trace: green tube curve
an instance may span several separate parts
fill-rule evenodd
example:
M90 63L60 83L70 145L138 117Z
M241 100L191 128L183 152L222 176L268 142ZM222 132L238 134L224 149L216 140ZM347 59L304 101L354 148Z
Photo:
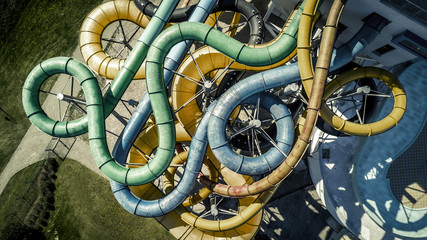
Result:
M171 140L163 138L168 134L176 132L173 124L158 122L159 140L159 147L155 156L147 165L139 168L127 168L122 166L116 162L109 152L106 140L104 116L104 107L102 95L95 76L86 66L74 59L66 57L55 57L47 60L41 63L32 70L27 79L24 85L22 94L23 98L24 109L30 121L43 131L49 131L53 134L62 131L66 131L68 122L62 122L51 120L41 108L38 99L38 93L41 85L46 79L55 74L68 74L75 77L83 89L86 99L89 133L89 141L92 154L97 165L109 178L119 183L127 185L141 185L150 182L160 176L169 165L174 154L175 146L175 138Z

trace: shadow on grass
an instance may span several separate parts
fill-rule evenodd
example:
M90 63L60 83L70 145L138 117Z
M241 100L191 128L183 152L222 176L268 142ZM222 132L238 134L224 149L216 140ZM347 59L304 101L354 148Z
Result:
M61 165L57 174L55 197L55 211L52 212L47 226L44 231L49 240L57 236L61 239L170 239L176 239L154 219L150 218L144 218L133 215L126 211L118 204L111 191L109 182L105 179L91 171L76 161L70 160L65 160Z

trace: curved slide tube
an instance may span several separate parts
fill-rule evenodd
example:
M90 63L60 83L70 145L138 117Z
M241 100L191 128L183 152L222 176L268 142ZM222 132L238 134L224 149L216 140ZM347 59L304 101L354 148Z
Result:
M404 92L403 87L392 74L387 74L383 71L385 73L378 78L385 80L387 85L391 88L395 99L395 105L389 115L385 118L374 123L364 124L355 123L344 119L334 114L325 104L321 104L320 115L325 121L336 129L347 134L362 136L369 136L382 133L397 125L403 116L406 108L406 96ZM310 24L314 15L305 14L301 18L300 37L298 40L298 61L300 65L300 71L302 72L301 77L304 88L308 96L312 97L312 91L316 86L313 85L315 75L313 73L311 46L311 36L312 28ZM329 71L331 56L325 57L319 54L319 59L316 64L316 74L318 71L318 76L325 79ZM323 36L330 38L335 38L335 33L338 25L338 21L334 22L326 23ZM333 39L328 39L328 43L321 44L320 49L324 49L328 52L333 50ZM364 74L357 75L354 79L370 77L374 75L378 76L377 73L362 75ZM310 12L317 8L314 3L307 8ZM338 18L342 10L336 9L334 13ZM398 84L396 86L388 84L386 82ZM332 7L331 12L333 11Z
M114 194L119 203L128 211L139 216L150 217L161 216L173 210L179 211L184 221L193 226L209 231L226 231L237 227L243 224L242 219L249 220L257 214L259 210L251 213L247 210L234 217L226 220L220 221L215 224L208 220L204 220L186 211L176 209L187 197L193 187L201 169L206 150L208 145L206 131L210 113L209 109L200 123L198 129L192 139L191 146L187 161L185 165L185 169L181 179L177 186L166 196L160 199L150 201L137 198L132 194L127 186L120 185L113 181L110 181L111 187ZM258 199L257 202L263 201L265 203L262 199ZM251 209L251 204L247 208ZM213 103L211 109L215 104ZM246 214L241 216L242 213Z
M236 196L245 196L258 193L273 186L278 183L292 171L294 166L298 163L299 159L305 150L309 142L313 126L310 126L315 123L317 118L317 111L320 107L316 107L321 103L320 99L315 101L313 106L311 103L313 98L318 99L321 98L323 91L323 85L313 86L314 94L311 95L306 117L302 131L288 158L271 174L265 178L257 182L250 185L236 187L213 183L204 178L201 179L204 185L208 186L216 192L223 195ZM313 18L315 9L317 8L316 3L310 2L309 8L304 8L305 13L303 17L308 19L300 23L306 26L311 26L310 20ZM342 4L339 8L339 4L334 4L329 15L334 17L336 22L331 19L327 25L333 30L338 22L337 20L342 8ZM395 97L404 98L404 93L399 82L394 78L389 82L393 82L392 86L394 86ZM330 65L325 63L331 63L332 53L331 56L325 55L324 58L317 61L323 63L323 65L318 67L321 71L328 70ZM303 68L300 68L301 74L301 79L313 79L313 72ZM323 36L322 41L326 37L331 42L335 39L333 31L326 31ZM253 86L254 89L261 88L267 84L268 80L264 80L264 83L257 86ZM230 93L231 97L218 106L224 107L225 102L229 102L233 97ZM403 101L398 99L396 101L397 109L400 110L400 104L398 103ZM311 47L301 47L298 49L307 50ZM326 74L322 74L321 78L326 78ZM237 84L231 88L238 88L238 84ZM226 94L221 98L226 99ZM213 114L214 116L216 110L214 108ZM321 57L324 50L321 50ZM298 56L306 57L302 54ZM222 109L217 111L220 112L224 110ZM381 70L375 70L381 72ZM367 76L361 76L362 78Z
M150 18L140 12L136 7L132 1L122 1L117 0L104 3L97 7L90 13L88 15L83 22L80 30L79 41L80 50L85 61L89 66L92 69L99 74L109 79L114 79L122 66L124 65L125 59L113 58L107 55L103 50L101 44L101 37L104 30L111 23L118 20L127 20L132 22L145 29L146 29L150 21ZM145 69L143 64L135 74L134 79L140 79L145 77Z
M220 121L220 125L213 125L209 127L208 134L210 147L218 160L229 169L240 174L249 175L259 175L273 170L280 164L291 150L294 139L294 132L291 113L289 111L279 98L262 94L258 99L257 95L243 101L242 104L251 104L256 105L269 111L274 119L277 129L277 134L275 139L276 145L260 156L254 157L249 157L241 155L235 152L230 146L224 131L218 131L218 129L225 129L227 121ZM224 108L220 105L215 109L222 109L221 116L216 115L212 115L209 124L216 119L223 120L228 119L234 109L232 108ZM251 119L246 130L253 129L259 129L261 126L261 121L258 119ZM247 92L239 92L244 96L248 96ZM245 88L249 92L251 88Z
M225 55L209 46L205 46L196 50L193 54L194 59L197 61L201 72L206 73L219 69L227 68L242 71L259 71L271 69L283 65L296 55L296 41L291 46L295 49L289 53L282 52L283 55L281 60L271 65L257 66L251 66L242 64ZM186 58L179 68L179 72L184 75L200 81L201 77L194 62L191 58ZM247 44L250 46L256 48L265 48L272 45L284 35L286 30L291 23L295 24L294 17L299 18L298 11L298 6L291 14L287 21L284 25L280 34L274 39L268 43L255 45ZM173 102L175 109L181 105L178 103L184 100L174 95L182 90L186 91L189 86L188 81L181 78L177 77L173 85L172 94ZM190 134L195 132L195 125L193 130L189 130ZM179 119L181 114L177 113ZM185 82L181 85L179 82ZM191 94L195 91L191 90ZM185 117L184 113L181 117ZM181 121L186 125L185 121ZM181 89L182 86L185 89Z
M191 13L193 12L195 5L191 5L184 7L180 8L176 8L173 12L169 20L171 22L180 22L187 21ZM139 10L141 12L148 16L153 16L156 12L158 8L159 7L151 2L152 1L146 0L133 0L134 3Z
M335 114L324 104L322 104L320 115L329 125L334 126L338 130L348 134L364 136L369 136L382 133L397 125L400 120L401 120L406 109L406 95L403 86L393 74L385 70L377 68L358 68L351 71L346 72L338 77L334 80L335 84L331 85L325 89L325 99L332 95L336 91L351 81L364 78L375 78L386 84L391 90L395 103L391 112L387 116L380 120L370 123L361 124L352 122L339 117Z
M192 53L197 62L197 67L192 58L186 58L181 65L179 69L180 74L188 77L200 83L202 77L200 73L208 73L215 70L225 68L228 66L233 69L244 70L262 70L265 66L270 67L270 58L264 59L264 65L255 67L253 66L247 66L237 62L210 47L204 47ZM186 107L179 111L176 111L179 109L196 94L198 85L189 82L183 77L176 76L172 85L171 90L172 105L176 116L190 135L194 134L198 122L203 114L198 105L193 101L189 103ZM296 25L298 25L299 17L302 11L295 10L293 16L289 19L282 32L276 39L268 43L259 45L253 45L254 48L266 50L269 47L276 49L275 56L280 56L283 58L277 64L282 64L290 59L294 52L293 50L296 46L296 42L285 38L291 36L296 40ZM219 86L221 78L216 81ZM284 47L280 48L281 43Z
M217 30L204 24L192 23L181 23L171 27L162 32L154 42L147 55L146 67L147 83L147 88L151 102L157 102L152 106L158 128L159 136L159 146L156 155L153 160L142 168L148 166L157 159L164 159L169 161L171 161L175 143L175 132L172 115L169 108L169 103L166 92L163 79L163 63L166 57L166 53L177 43L187 40L197 40L211 45L216 48L222 48L232 58L245 64L259 66L270 64L281 60L280 56L284 54L287 55L292 51L292 43L296 41L297 23L299 18L295 17L290 25L286 30L285 34L273 44L264 48L252 48L226 36ZM256 60L251 56L255 55L260 56ZM148 179L153 179L156 175L152 174ZM130 178L126 175L125 179L128 183ZM231 44L224 45L224 41ZM299 14L302 10L300 7Z
M149 102L146 104L139 103L137 110L132 116L127 127L125 128L124 132L118 142L116 143L116 147L113 153L116 158L120 163L124 164L125 159L128 151L126 151L126 154L119 154L122 148L118 148L117 146L129 144L129 149L132 144L135 140L131 140L125 141L129 137L133 137L137 134L131 129L138 129L137 132L141 131L136 127L138 121L141 125L141 123L146 121L146 120L151 112L152 111L144 110L149 108L146 106L150 106ZM168 55L167 59L174 63L178 62L181 57L180 55L184 55L188 44L181 43L181 45L175 46ZM206 12L204 15L197 12L197 9L196 9L189 21L203 21L203 17L207 16ZM165 79L172 77L171 73L173 73L173 68L177 69L177 63L173 66L167 66L166 69L169 69L165 73ZM121 194L127 195L130 199L133 196L128 187L122 186L121 190ZM122 206L126 209L130 209L134 207L128 206L126 201L119 201L119 202L127 206ZM140 206L147 204L139 201ZM202 1L198 4L200 4L208 1ZM146 114L145 118L140 116ZM179 200L179 198L172 198L176 200ZM118 196L116 193L115 195L117 198ZM116 184L112 182L111 184ZM147 203L149 205L152 203Z
M136 198L130 191L128 187L117 183L113 181L110 181L112 190L118 202L128 211L136 215L147 217L154 217L163 215L173 210L183 202L193 187L203 164L204 154L207 148L208 143L205 139L206 135L203 131L199 131L192 139L191 143L191 147L183 175L180 182L168 195L161 199L150 201Z
M162 218L161 222L166 225L170 225L169 219L175 223L176 219L170 219L178 213L180 214L175 216L179 218L183 217L186 223L198 229L195 234L197 237L197 232L199 231L203 232L203 236L208 235L208 236L213 235L218 236L218 233L213 231L218 231L220 224L222 225L221 233L228 237L241 236L253 236L261 220L261 213L259 208L255 209L253 217L248 220L245 220L238 215L228 220L223 220L219 221L203 219L192 213L185 210L182 206L178 205L177 209ZM149 127L144 129L135 143L135 145L139 150L133 148L131 149L129 162L134 163L145 163L147 158L141 155L140 150L149 155L154 149L157 136L154 126ZM161 198L163 196L159 193L157 197L155 193L159 191L152 183L140 186L128 186L132 193L125 189L121 190L122 191L128 192L129 196L134 196L145 199ZM217 169L211 172L219 171L223 175L228 184L239 184L239 185L247 183L248 181L240 175L232 175L230 171L225 171L224 173L225 168L220 169L216 166L208 166L210 170ZM240 198L238 201L239 214L247 216L249 210L254 210L252 207L247 210L245 209L252 204L256 198L252 197L247 198ZM203 199L202 192L199 192L194 200L191 195L182 203L185 207L187 200L189 205L192 205L199 197ZM205 155L201 152L197 161L204 161L200 158ZM209 165L210 161L205 159L204 164ZM225 227L230 228L230 230L225 230ZM177 142L180 141L177 137ZM215 176L209 176L211 177L215 178ZM203 188L202 191L207 189ZM206 129L202 130L206 132ZM261 199L266 199L265 197Z

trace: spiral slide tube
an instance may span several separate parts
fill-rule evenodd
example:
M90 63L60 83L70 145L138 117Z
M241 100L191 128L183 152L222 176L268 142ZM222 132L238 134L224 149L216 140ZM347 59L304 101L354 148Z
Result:
M148 95L145 95L138 106L120 137L116 143L113 154L119 163L124 164L129 151L137 136L140 130L147 120L151 113L151 106L148 100ZM166 58L165 67L165 81L167 86L169 80L172 78L174 70L178 68L178 64L188 49L192 42L188 41L189 42L182 42L174 47L170 52ZM210 9L212 9L214 1L202 0L197 7L188 21L204 21L208 15ZM130 198L135 198L134 200L138 202L140 206L151 203L141 202L132 195L129 188L125 186L121 186L121 195L115 194L116 197L125 209L131 209L135 206L128 205L126 201L121 201L120 198L124 195ZM174 202L169 203L173 206L181 205L180 198L173 197L167 201L173 200L178 202L175 205ZM132 202L128 203L132 205ZM111 184L116 184L112 182Z
M203 163L204 155L208 144L206 140L206 132L198 131L195 136L193 136L191 143L191 147L183 175L179 183L168 195L161 199L150 201L137 198L130 192L128 187L117 183L113 181L110 181L112 190L118 202L128 211L133 214L146 217L155 217L163 215L173 210L183 202L193 187L201 169ZM199 123L203 126L202 124L207 124L207 121Z
M123 191L128 193L130 198L131 196L132 198L132 194L129 193L129 189L124 188ZM132 120L130 121L131 125L129 126L135 126L134 120L133 122ZM143 103L142 105L140 101L140 104L137 106L148 106L144 104ZM166 68L168 69L172 69L173 67L168 67ZM174 49L171 52L179 52L177 51L173 51ZM127 155L121 155L125 157L128 155L126 154ZM142 205L146 203L142 202L141 202ZM139 118L136 118L140 120L141 120L140 116ZM178 198L172 198L176 200ZM168 54L168 59L170 59L169 56ZM177 64L175 68L174 66L175 70L177 66ZM122 139L124 140L125 138L123 137ZM130 136L131 135L127 135L125 136ZM116 154L118 152L116 151L115 151ZM177 46L173 47L175 48ZM181 51L181 52L185 53L182 51ZM172 71L167 71L170 72ZM129 141L132 142L134 141ZM177 53L176 55L178 55ZM176 56L175 58L177 58ZM122 135L124 136L126 135ZM117 150L117 148L115 149ZM120 200L119 202L121 202ZM183 49L184 51L184 48ZM166 80L166 77L165 78ZM117 147L117 144L116 145ZM190 189L191 191L191 188ZM116 196L117 198L117 195Z
M294 139L294 133L291 112L282 104L280 99L272 97L269 95L261 95L259 99L256 96L246 100L241 104L250 103L255 105L259 105L257 110L259 111L259 107L269 110L275 122L277 129L277 133L275 141L276 145L260 156L256 157L249 157L238 154L230 147L224 131L218 131L218 129L225 129L227 121L221 121L221 125L216 125L208 130L209 142L210 146L217 159L228 168L237 173L247 175L259 175L273 170L279 165L291 150ZM252 129L257 129L261 126L261 122L255 115L253 120L251 119L247 130ZM219 104L216 109L227 110L227 114L225 119L229 119L232 109L223 108ZM247 92L241 92L243 97L249 95L245 93L250 92L250 87L244 88ZM212 115L211 122L219 116Z
M167 51L163 52L159 49L166 49L154 44L154 48L149 51L147 62L147 86L150 98L153 102L154 99L156 103L153 107L154 114L156 118L156 122L158 123L159 133L160 138L166 133L161 131L163 127L173 126L170 121L173 121L171 114L164 114L164 109L168 107L168 102L162 79L163 75L162 74L163 67L161 66L165 57ZM168 35L168 31L167 31L162 35L167 37L165 38L160 37L159 44L166 44L166 46L170 48L174 44L178 42L174 36ZM151 204L152 208L158 209L149 213L142 210L139 214L162 214L166 206L163 207L159 204ZM213 29L206 29L209 30L205 33L213 33L210 39L210 34L205 34L202 36L206 36L206 40L211 39L217 39L219 37L223 37L220 32ZM242 53L238 52L236 57L239 57L241 54L241 58L245 63L245 60L250 62L251 60L247 54L250 53L245 53L244 48L245 47L242 43L240 48ZM184 31L185 27L177 29L179 34L187 35L192 36L188 33L193 33L195 29L189 25L187 25L191 27L187 29L189 32ZM169 134L174 138L170 138L167 142L170 148L170 144L176 142L174 141L175 133ZM264 52L264 56L268 56L269 61L271 57L268 51L267 47L263 52ZM122 192L114 186L115 183L111 183L113 184L114 192ZM159 145L158 152L163 150L161 145ZM157 58L161 61L153 62L156 60L156 56L161 56ZM180 38L181 42L187 39ZM160 144L162 144L162 139L159 139ZM236 40L234 43L240 44ZM190 165L190 161L188 161L187 165ZM155 82L156 79L161 81ZM179 190L179 186L175 188ZM125 194L122 198L126 198ZM133 199L128 199L126 200L130 201ZM145 209L148 205L144 205ZM185 196L180 197L185 199ZM244 220L246 218L241 216ZM196 25L193 22L192 25ZM171 129L172 131L175 129ZM257 206L258 204L254 204ZM276 42L279 43L280 41Z
M349 135L368 136L379 134L384 132L397 125L403 116L406 108L406 95L400 82L391 74L384 70L370 68L352 73L352 80L369 77L379 78L389 86L395 99L395 104L392 110L388 116L374 123L361 124L348 121L334 114L331 109L326 106L326 104L321 104L320 115L326 122L336 129ZM300 37L298 40L298 58L300 66L301 76L302 82L307 95L311 97L312 91L315 87L313 83L313 78L317 75L313 75L311 47L311 35L312 29L310 23L313 16L304 14L301 18ZM336 22L327 22L324 29L324 36L329 37L328 42L319 47L327 52L332 52L336 29L337 29L338 20ZM326 78L329 71L331 56L320 55L316 65L316 72L322 78ZM334 9L333 13L331 8L333 14L337 15L337 20L342 10ZM317 5L309 5L310 8L315 9Z
M133 214L146 217L155 217L164 215L173 210L177 210L185 222L200 229L210 231L226 231L240 226L255 216L260 211L260 204L263 205L267 202L265 198L254 199L257 204L248 206L245 211L234 217L229 219L217 222L217 225L213 225L211 221L202 219L182 209L176 209L187 197L193 187L201 169L205 153L208 145L206 131L210 113L208 110L201 122L198 129L192 139L191 146L184 172L178 185L166 196L160 199L150 201L137 198L129 191L128 187L119 184L110 180L112 190L118 202L128 211ZM257 207L257 211L250 213L249 210ZM211 105L213 109L215 104Z
M272 68L273 67L283 65L296 54L296 49L280 61L274 64L266 66L256 67L244 65L237 62L208 46L198 49L193 54L194 62L192 58L188 57L184 60L179 69L180 75L185 77L176 76L173 82L171 90L171 96L173 109L176 111L175 115L190 135L194 134L198 122L203 114L195 100L190 102L198 90L198 86L202 80L200 72L204 73L208 73L218 69L230 67L230 69L255 71ZM224 90L221 86L228 88L230 83L236 82L236 79L240 79L241 75L233 73L227 74L222 78L214 79L219 88L218 87L216 95ZM278 40L292 21L297 12L298 6L291 14L283 28L281 34L274 40L262 45L253 45L253 47L265 47L271 45ZM193 83L189 83L186 78L194 79ZM199 84L194 84L196 80Z
M113 151L113 155L118 162L123 163L132 146L132 143L136 140L137 134L142 128L151 114L152 113L151 104L150 105L148 94L145 94L139 103L128 123L114 147ZM263 33L260 29L263 29L262 19L258 21L260 18L259 12L249 2L238 0L233 1L223 1L224 3L218 5L218 10L230 10L238 12L244 15L249 20L249 24L251 27L251 35L249 41L252 44L257 44L261 42ZM192 41L180 42L172 48L166 58L164 65L164 77L165 85L169 84L189 47L192 43ZM203 22L213 7L214 1L200 1L188 20L190 22ZM194 131L190 133L194 135Z
M80 30L79 41L80 50L85 61L95 72L110 79L114 79L117 74L124 63L126 59L113 58L107 55L103 50L101 44L101 37L104 30L110 23L119 20L128 20L136 24L145 29L151 20L147 16L142 14L136 7L132 1L115 0L102 4L89 13L83 22ZM140 79L145 77L145 69L143 64L135 74L134 79Z
M139 185L144 184L153 180L162 174L169 164L173 156L175 145L175 140L173 136L172 141L163 140L164 133L175 132L173 121L166 124L159 124L159 132L161 132L159 147L156 156L150 163L140 168L132 169L126 168L116 163L114 159L110 154L106 142L104 117L113 109L119 98L114 97L117 92L120 97L145 57L149 46L153 39L164 26L165 22L163 19L167 19L171 12L177 4L178 0L164 1L157 12L159 15L154 17L150 22L128 59L116 78L115 85L113 84L103 100L98 98L102 96L98 85L91 85L87 87L83 83L90 82L85 80L94 78L93 74L81 76L76 73L71 74L81 80L83 90L87 99L88 111L88 115L82 118L68 122L63 122L55 121L47 117L41 108L38 99L38 91L43 81L53 74L62 73L71 73L69 69L71 66L78 65L82 72L86 73L87 68L73 60L66 58L56 58L43 62L33 70L27 78L23 91L23 102L26 113L31 122L37 127L44 132L55 136L66 137L78 135L85 132L89 121L92 130L89 134L89 140L92 154L99 168L111 179L125 185ZM168 105L167 109L163 109L163 116L171 117ZM112 104L113 98L115 102Z
M258 211L254 216L247 221L236 221L231 227L235 227L228 230L217 232L207 231L199 229L200 228L205 229L213 226L218 228L220 222L214 221L203 221L204 225L202 223L195 214L188 213L183 207L178 205L177 209L175 211L165 215L158 219L162 224L170 226L180 226L179 221L182 221L178 214L186 216L187 223L196 228L196 229L191 230L191 236L199 239L206 238L210 236L234 237L238 236L244 239L250 239L255 233L261 220L262 213ZM156 148L157 136L156 130L154 124L144 129L140 136L134 144L144 153L149 154ZM155 185L150 183L140 186L129 186L133 193L127 193L130 197L135 196L139 198L148 199L159 198L161 194ZM146 159L138 151L133 148L130 154L130 162L135 163L145 163ZM204 189L196 195L193 195L187 198L183 203L184 206L193 204L203 197L203 192ZM240 198L238 201L239 205L239 209L243 209L250 205L254 200L254 198ZM216 171L212 166L208 167L210 174L210 178L215 179ZM182 153L175 157L173 161L178 157L179 158ZM234 183L236 183L237 178L233 178ZM198 156L203 158L203 153ZM209 160L208 162L204 162L204 164L209 164ZM203 161L202 158L196 161ZM126 188L120 191L127 191ZM221 225L227 224L227 221ZM165 185L165 192L167 187Z
M238 200L239 208L239 215L226 220L216 221L202 219L179 206L175 211L179 213L186 223L198 229L194 233L195 235L200 234L199 231L202 231L204 235L218 235L217 231L221 231L220 237L223 235L229 237L238 236L242 237L246 236L252 236L255 232L263 214L259 211L273 193L274 192L268 192L262 194L259 198L261 202L252 206L251 204L259 197L253 197L241 198ZM156 147L153 141L157 143L157 134L153 134L154 130L152 126L145 129L135 143L136 147L148 155ZM135 196L146 199L153 199L157 188L151 183L140 186L128 186L132 193L125 189L121 190L130 197ZM223 178L228 184L239 185L248 183L248 180L243 179L241 175L236 174L225 168L218 168L218 165L213 167L219 170L223 176ZM133 148L130 153L130 163L145 163L146 159L139 151ZM176 213L170 213L158 221L166 221L164 224L172 220L174 216L179 217ZM203 198L202 194L205 188L195 195L196 199L188 198L183 202L183 206L187 201L197 201L197 198ZM203 161L202 157L206 154L200 153L198 161ZM253 216L248 219L240 216ZM206 132L206 127L200 131ZM209 161L204 163L209 165ZM213 170L212 167L208 168ZM140 204L144 204L142 201ZM188 202L190 205L192 202Z

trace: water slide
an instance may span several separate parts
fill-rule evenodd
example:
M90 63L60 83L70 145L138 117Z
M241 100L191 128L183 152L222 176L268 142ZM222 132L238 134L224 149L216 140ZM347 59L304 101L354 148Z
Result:
M154 39L166 25L162 19L168 19L172 11L177 6L177 1L163 1L147 26L143 34L116 76L107 94L103 98L94 74L84 65L71 58L58 57L44 61L29 74L23 88L23 100L24 108L30 121L45 133L60 137L76 136L88 131L91 150L96 163L105 174L112 179L111 185L117 199L125 209L137 215L154 217L164 215L175 210L184 221L203 230L216 232L220 231L225 232L245 225L248 220L259 218L259 212L271 196L278 185L292 170L307 147L319 112L326 122L347 133L367 136L383 132L397 124L405 110L405 94L397 79L384 70L372 68L360 68L342 76L330 84L331 93L348 82L366 76L380 79L391 88L395 101L395 106L390 114L381 123L364 124L355 128L351 122L343 120L332 113L322 103L325 81L331 59L333 67L336 59L351 59L353 52L344 52L340 58L339 48L334 56L334 50L324 46L333 46L335 31L343 4L337 0L331 9L324 32L319 57L316 62L316 73L313 72L310 39L311 30L318 2L310 0L302 4L283 34L271 43L259 46L245 45L204 24L189 22L174 25L163 31L154 42ZM216 49L232 60L228 64L210 68L214 70L237 64L248 66L237 70L244 70L253 67L268 68L274 64L283 64L282 60L293 54L297 44L299 65L291 64L278 69L266 71L240 81L223 93L220 98L209 106L197 126L193 123L194 129L183 127L192 137L190 148L181 180L165 197L150 201L134 197L130 192L128 186L150 184L168 168L174 156L176 139L175 128L176 123L171 112L168 97L164 86L167 72L171 75L175 74L180 60L187 47L185 42L196 40ZM111 112L147 55L146 71L148 94L151 101L157 103L152 106L157 126L158 142L155 156L144 167L128 168L122 166L129 150L123 147L124 143L130 145L134 142L122 140L128 135L135 139L136 132L123 132L121 143L114 148L115 158L111 156L106 145L104 119ZM211 221L200 218L186 211L180 211L178 206L185 201L199 175L209 144L213 150L213 155L209 153L211 159L217 158L223 164L239 173L255 175L271 171L276 165L280 165L266 177L254 183L248 178L243 178L241 183L227 182L227 173L221 171L227 185L216 183L216 179L200 178L209 188L221 195L247 198L241 205L245 207L235 216L225 220L217 221L215 226ZM260 172L253 172L253 168L245 165L255 163L249 158L233 155L226 137L218 133L218 129L224 129L228 118L236 107L245 102L258 107L268 108L276 121L278 132L275 145L265 154L259 154ZM74 121L62 122L49 119L38 103L38 93L41 83L52 75L60 73L70 74L78 79L85 93L88 115ZM310 97L303 125L297 132L297 139L293 146L292 123L289 122L289 113L282 102L269 94L258 95L262 91L294 82L300 79L303 81L304 88ZM183 49L177 58L170 58L166 53L179 42L184 42ZM248 129L260 129L260 119L255 117L247 124ZM136 111L132 118L139 119L141 115L149 116L151 111ZM348 45L359 48L357 43L362 37L355 42L350 41ZM289 71L297 71L295 78L289 77ZM175 67L163 69L168 61ZM230 160L237 158L241 160L237 163ZM205 15L210 12L203 8ZM284 79L280 71L286 74Z

